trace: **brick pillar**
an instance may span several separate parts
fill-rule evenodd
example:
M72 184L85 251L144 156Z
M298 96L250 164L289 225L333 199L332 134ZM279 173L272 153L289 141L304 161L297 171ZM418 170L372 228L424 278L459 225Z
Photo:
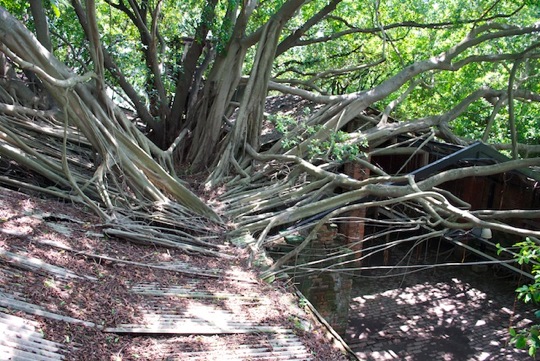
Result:
M348 318L348 314L352 283L352 279L350 275L339 272L333 272L325 271L325 268L335 271L340 269L335 267L331 267L336 261L332 260L320 263L315 266L322 270L319 272L312 272L307 275L300 276L295 278L299 289L308 299L331 326L340 334L345 334ZM340 247L346 252L343 238L338 236L338 227L333 224L327 224L322 227L318 234L317 238L311 242L310 246L306 248L298 259L299 263L303 263L323 259L330 253L335 253Z
M352 278L349 272L339 272L339 268L349 268L355 265L360 266L360 261L351 262L339 267L334 266L337 262L350 261L361 257L362 241L364 237L365 225L363 219L366 215L366 209L358 209L346 215L359 218L354 222L348 222L341 224L340 229L334 224L327 224L322 227L314 241L300 253L296 264L301 264L324 259L330 253L334 254L339 250L349 255L338 260L326 261L313 265L321 271L313 271L306 274L300 271L300 275L295 276L294 280L301 292L305 295L318 311L337 332L344 336L347 327L352 285ZM369 178L369 170L364 169L359 163L349 163L344 165L346 174L359 180ZM358 252L351 256L350 250Z
M362 264L361 260L363 243L362 243L365 233L365 223L363 219L366 217L367 208L363 208L348 212L346 216L355 219L349 222L342 223L340 227L340 232L344 235L349 248L355 252L355 257L356 261L350 265L355 267L360 268ZM359 163L349 162L344 165L344 173L352 178L359 180L363 180L369 178L369 169L363 168Z

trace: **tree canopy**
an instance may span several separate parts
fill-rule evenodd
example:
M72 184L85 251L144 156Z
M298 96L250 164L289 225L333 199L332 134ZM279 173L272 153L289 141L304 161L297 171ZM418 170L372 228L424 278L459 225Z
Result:
M228 105L242 76L253 74L257 48L262 48L264 27L276 20L281 22L276 35L269 76L273 82L312 92L313 96L346 95L350 98L384 83L396 85L367 102L381 110L390 107L387 112L397 119L415 119L448 112L473 92L484 87L506 92L515 63L514 87L531 93L515 96L513 113L519 114L515 123L519 143L536 144L535 122L536 102L527 100L536 92L535 72L536 66L535 46L538 6L533 3L504 1L467 3L460 1L444 2L390 1L365 4L351 1L257 2L220 1L198 2L106 1L96 4L96 29L88 27L85 5L75 2L47 2L44 9L53 35L47 37L54 45L53 53L77 74L91 69L92 55L87 45L93 35L103 48L104 76L114 100L137 112L154 143L166 150L182 130L194 131L194 135L180 146L175 156L200 170L212 167L210 155L220 150L217 140L223 136L222 118L211 120L215 111L227 114ZM506 97L498 97L499 105L492 105L493 100L478 95L465 111L452 120L452 130L459 135L502 144L509 139L506 124L509 115ZM39 31L29 6L6 2L5 7L21 19L28 19L30 29ZM217 91L225 100L203 106L197 103ZM230 70L231 82L219 83L223 68ZM425 66L414 73L406 74L401 71L413 64ZM206 131L211 137L209 142L198 141Z

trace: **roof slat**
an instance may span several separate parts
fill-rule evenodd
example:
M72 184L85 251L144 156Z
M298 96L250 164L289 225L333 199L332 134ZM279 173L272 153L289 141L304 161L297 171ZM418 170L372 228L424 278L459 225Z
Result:
M2 336L0 339L0 360L14 360L21 361L25 360L38 361L47 361L62 360L65 358L62 354L64 350L62 345L45 339L41 334L35 331L37 322L27 320L17 316L6 314L0 311L0 333Z
M126 334L165 334L188 335L204 335L227 334L267 333L282 333L288 331L279 327L247 325L236 324L234 325L221 327L209 324L185 321L180 323L172 324L159 324L147 326L143 325L122 324L117 327L106 328L102 331L109 333Z

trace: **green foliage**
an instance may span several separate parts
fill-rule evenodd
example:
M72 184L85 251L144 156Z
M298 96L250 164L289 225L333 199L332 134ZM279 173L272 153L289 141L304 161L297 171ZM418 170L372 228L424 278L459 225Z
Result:
M510 16L521 5L511 0L487 1L396 0L365 2L343 0L331 14L310 28L300 40L304 45L293 47L279 57L274 66L274 74L283 80L306 81L322 93L341 94L370 89L414 62L428 59L453 47L473 28L484 24L484 20L472 21L481 18L488 19L499 14L508 14L497 21L526 26L537 23L540 9L537 1L525 1L525 8ZM172 99L179 75L182 71L183 39L193 37L199 22L204 20L211 30L209 39L219 55L225 56L235 23L233 18L227 16L238 5L240 9L246 4L237 0L218 1L214 16L203 16L210 14L207 2L202 0L162 1L158 30L163 42L159 44L159 60L168 100ZM423 74L417 79L421 84L394 111L392 116L399 119L413 119L446 112L474 90L484 86L503 90L507 85L510 67L508 62L474 62L456 71L435 71ZM115 62L143 99L154 99L155 91L151 73L143 59L146 48L137 29L126 14L105 2L97 2L97 15L103 44L112 55ZM78 72L87 72L90 62L86 39L68 0L45 0L44 4L52 30L55 55ZM451 125L458 135L477 139L481 137L494 105L480 99ZM516 123L520 142L534 144L540 142L540 110L535 103L515 103ZM465 52L462 56L498 54L521 51L538 39L534 35L514 38L494 40ZM311 156L316 157L331 153L336 160L357 156L358 149L353 147L341 147L343 135L335 134L326 141L310 144ZM285 25L281 40L290 35L327 5L328 1L316 0L306 2ZM245 29L247 36L259 29L284 4L286 0L271 0L258 3ZM526 60L518 71L519 87L533 92L540 92L540 84L537 80L540 60ZM504 106L497 116L488 140L492 142L508 141L508 114ZM31 26L28 3L23 1L0 0L0 4ZM284 140L286 148L294 147L312 131L306 128L306 134L294 134ZM254 52L255 46L249 49L242 71L247 75ZM376 104L380 110L400 96L399 91ZM148 11L143 21L150 27L152 11ZM120 89L110 75L107 79L112 88Z
M515 247L519 248L519 252L515 258L519 265L530 265L532 269L531 272L535 279L535 283L528 285L524 285L516 289L519 299L523 300L526 304L532 302L536 304L540 303L540 266L538 263L540 260L540 246L528 237L527 239L514 245Z
M342 94L370 89L414 62L425 60L443 53L461 41L471 29L484 23L472 19L498 17L497 22L527 26L537 23L540 9L538 2L533 1L519 11L515 13L521 4L508 0L499 1L493 4L483 1L467 2L456 0L399 1L395 0L368 3L349 0L344 0L332 15L309 30L304 39L321 39L330 38L336 34L361 29L365 31L349 34L329 41L313 42L306 46L294 48L279 57L275 72L282 79L307 80L323 92L334 94ZM398 119L412 119L445 113L475 90L486 87L504 91L507 87L511 65L505 61L496 62L472 62L458 70L450 71L434 71L422 74L415 80L421 83L394 111L392 116ZM469 109L450 124L457 135L472 139L481 139L493 109L493 104L484 100L478 100ZM520 142L535 145L540 141L538 122L540 111L535 103L516 101L515 106L517 128ZM493 40L472 48L461 55L458 60L468 57L520 52L536 41L533 35ZM540 68L537 59L525 61L518 73L519 87L539 93L538 72ZM509 142L508 107L504 105L496 116L488 138L489 142ZM323 6L315 1L303 7L292 24L301 24ZM353 68L358 65L371 63L382 59L382 63L353 71L329 74L328 70ZM399 91L375 104L378 109L382 109L401 95ZM391 26L405 22L417 24L418 26ZM316 144L312 146L315 153L320 146Z
M296 120L292 117L280 114L272 114L267 118L274 126L277 131L283 135L284 135L281 141L284 149L288 150L293 148L299 144L302 140L302 137L299 135L294 135L290 132L296 125Z
M309 332L313 330L313 328L312 324L308 321L304 319L300 318L296 316L289 316L289 322L291 322L296 330L303 332Z
M25 1L2 0L0 0L0 6L4 8L12 14L22 20L27 16L27 12L29 12L29 6L30 8L29 2Z
M540 266L538 263L540 260L540 246L533 240L529 238L514 245L519 251L514 258L518 264L531 266L531 272L534 277L534 283L520 286L515 290L519 299L526 303L532 303L536 305L540 304ZM517 349L527 349L530 356L534 358L540 346L540 325L536 324L526 329L517 330L514 328L509 328L510 339ZM505 249L497 244L499 254ZM535 316L540 319L540 310L536 310Z
M290 130L296 125L296 121L293 117L280 114L271 114L268 118L271 123L273 123L274 126L276 130L283 134L287 133Z
M301 143L307 140L308 157L312 160L319 158L339 162L344 162L353 160L358 157L365 156L360 147L366 147L366 141L356 142L352 140L350 134L340 130L336 132L332 132L326 137L316 137L315 135L320 132L322 128L320 125L314 126L301 124L297 127L297 121L292 117L278 114L269 116L269 120L274 124L275 129L283 135L281 142L284 149L288 150L297 146Z
M59 1L57 0L51 0L50 3L50 7L52 12L56 18L59 18L61 14L61 10L60 9L61 5Z
M91 59L87 41L83 30L77 20L74 9L59 2L60 17L48 16L51 33L58 35L51 38L53 51L54 55L76 72L81 74L90 70Z
M540 326L535 325L527 329L517 331L512 328L509 329L509 333L511 337L511 342L514 343L515 347L521 349L528 349L528 353L533 359L536 355L537 351L540 347L540 341L539 337L540 333ZM539 312L535 312L536 317L540 316Z
M317 138L311 139L308 145L308 153L311 159L320 157L339 162L344 162L353 160L358 157L363 155L359 145L355 143L350 143L351 138L349 133L341 131L332 132L328 138L323 140Z

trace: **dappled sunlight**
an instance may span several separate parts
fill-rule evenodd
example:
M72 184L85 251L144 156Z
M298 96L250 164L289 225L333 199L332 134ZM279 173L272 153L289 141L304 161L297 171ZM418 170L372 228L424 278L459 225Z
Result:
M491 294L458 277L451 278L444 282L421 282L421 277L409 275L406 287L382 288L383 284L362 279L366 294L353 297L349 315L349 324L346 339L359 357L364 360L397 360L420 361L425 359L458 361L467 360L527 360L528 356L525 351L515 349L507 343L509 336L507 330L510 324L521 327L532 322L521 312L512 312L508 307L513 307L513 294ZM419 282L413 282L417 277Z
M157 257L157 259L161 262L169 262L173 261L173 258L171 254L168 250L164 250L164 251L158 253L158 252L155 253Z
M196 360L248 359L262 354L266 357L308 359L313 349L323 359L340 359L338 348L324 348L328 341L322 337L321 326L312 320L298 305L298 299L286 289L287 285L278 280L272 284L261 282L255 270L247 269L244 251L226 244L219 249L226 257L208 257L157 246L147 247L123 241L114 241L105 236L98 218L81 211L73 205L36 199L34 208L28 208L33 202L25 202L27 214L18 205L27 195L3 190L12 196L0 200L12 213L2 213L11 218L1 219L0 230L11 229L12 233L0 232L0 251L3 255L3 266L0 272L0 285L4 300L3 307L9 307L10 312L36 312L41 314L39 326L50 339L64 344L70 359L76 359L79 353L95 352L112 360L156 359L155 355L181 360L189 358ZM310 323L310 332L298 331L298 324ZM8 350L16 350L16 346L10 345Z
M23 236L28 236L32 234L35 228L39 226L42 222L41 220L33 217L27 216L19 216L13 215L9 218L3 219L2 223L0 223L0 228L1 232L8 235Z
M231 332L236 328L233 326L243 321L239 316L232 313L217 309L209 305L199 304L191 301L187 308L186 317L191 317L186 322L193 327L199 326L203 328L213 329L224 333ZM200 333L216 333L216 332L202 332Z
M251 289L250 283L259 282L253 272L246 270L236 266L232 266L223 271L224 273L229 279L242 281L244 282L235 282L235 289L240 289L242 288L247 289Z

